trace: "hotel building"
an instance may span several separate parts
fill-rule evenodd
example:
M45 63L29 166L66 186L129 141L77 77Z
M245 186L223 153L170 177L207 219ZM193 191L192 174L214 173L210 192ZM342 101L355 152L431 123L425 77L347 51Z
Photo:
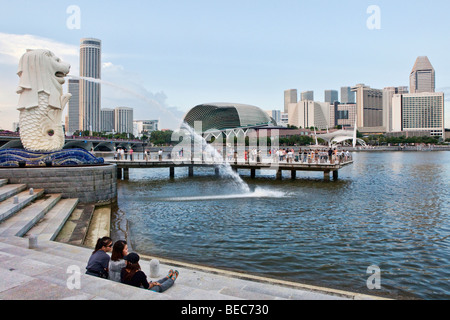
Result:
M101 87L100 83L93 81L88 81L81 79L79 83L79 103L80 107L79 122L80 129L100 132L101 96ZM80 76L97 79L101 79L101 40L90 38L81 39L80 48Z
M424 93L408 94L398 94L393 96L392 106L393 112L393 132L409 132L420 133L421 135L436 136L444 138L445 134L444 119L444 92L437 93L425 92Z

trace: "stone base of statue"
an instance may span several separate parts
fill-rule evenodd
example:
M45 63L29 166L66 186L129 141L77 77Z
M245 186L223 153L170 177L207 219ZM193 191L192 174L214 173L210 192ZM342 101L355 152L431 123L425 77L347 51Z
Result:
M0 179L7 179L10 184L25 184L28 188L39 189L44 189L45 193L54 194L61 194L63 198L78 198L81 203L106 204L117 202L117 173L116 166L104 162L104 159L95 157L90 153L83 149L62 150L57 152L41 153L17 149L8 149L6 150L0 150Z
M0 167L25 167L48 166L69 166L92 165L104 164L104 158L97 158L89 152L83 149L71 149L52 152L36 152L19 149L6 149L4 150L0 150Z

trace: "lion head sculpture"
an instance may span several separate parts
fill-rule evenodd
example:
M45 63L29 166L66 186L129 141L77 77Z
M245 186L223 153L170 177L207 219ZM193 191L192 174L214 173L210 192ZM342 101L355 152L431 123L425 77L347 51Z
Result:
M49 50L28 50L22 57L19 63L18 76L20 77L19 86L17 92L20 96L17 109L21 112L19 121L21 142L25 150L34 151L49 152L62 150L65 140L64 134L61 123L63 111L71 96L70 93L63 95L63 91L62 86L65 81L64 77L70 72L70 65L63 62L58 58Z
M49 106L58 109L64 108L61 103L62 87L65 81L64 77L70 72L70 65L63 62L50 51L40 49L38 50L27 50L20 60L19 64L18 75L20 78L19 87L16 92L20 95L18 106L18 110L28 109L39 106L39 93L45 92L49 97Z

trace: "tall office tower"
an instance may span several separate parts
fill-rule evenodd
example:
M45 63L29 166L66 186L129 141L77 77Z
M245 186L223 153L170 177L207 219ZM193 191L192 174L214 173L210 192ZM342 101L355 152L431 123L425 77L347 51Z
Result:
M296 89L289 89L291 90L286 90L284 93L284 112L287 113L288 113L288 105L291 103L297 103L298 101L298 93Z
M316 102L309 100L304 100L306 101L301 101L295 104L289 104L289 124L301 128L305 128L316 127L321 130L326 129L330 127L330 104L325 102Z
M352 91L356 93L357 115L357 128L367 128L380 127L380 131L383 124L383 91L379 89L374 89L364 85L365 84L359 84L354 87L352 87Z
M79 97L79 79L68 79L68 92L72 94L71 98L68 105L68 126L66 132L70 133L74 133L76 131L80 130L80 117L79 110L80 112Z
M427 56L421 56L417 58L417 59L410 75L410 92L413 93L431 92L435 92L435 71L429 60Z
M305 91L301 93L301 101L314 101L314 91Z
M83 130L100 131L101 89L100 83L93 81L89 81L81 79L79 87L80 89L80 116L79 114L80 127ZM80 50L80 76L97 79L101 79L101 40L90 38L81 39Z
M326 104L327 103L332 104L336 101L339 101L338 92L339 91L333 90L325 90L324 95Z
M341 97L340 102L343 104L351 104L355 103L355 94L356 93L352 92L351 87L341 87Z
M444 95L443 91L438 93L397 94L393 96L393 131L405 131L409 133L416 133L423 135L445 137L444 116Z
M128 133L133 134L133 110L132 108L124 107L118 107L114 109L115 129L116 133Z
M408 88L409 87L403 86L399 87L387 87L383 89L383 125L385 128L386 132L391 132L393 127L392 118L392 100L394 95L397 94L405 94L409 93Z
M104 132L112 132L115 128L115 113L114 109L103 108L102 110L101 108L101 131Z

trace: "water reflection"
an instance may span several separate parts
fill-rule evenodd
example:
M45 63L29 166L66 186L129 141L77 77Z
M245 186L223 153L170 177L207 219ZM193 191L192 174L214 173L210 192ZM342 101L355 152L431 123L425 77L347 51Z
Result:
M282 181L275 180L273 172L259 172L256 179L251 179L244 173L245 179L252 191L262 188L276 195L267 197L228 197L236 193L232 181L216 178L211 170L198 170L194 178L187 177L187 173L181 170L173 181L169 179L167 170L130 170L130 180L119 182L118 206L130 222L133 241L136 250L149 254L227 269L249 272L306 283L371 294L432 299L449 299L450 258L449 188L450 154L445 152L422 153L412 152L375 153L355 153L355 165L341 169L339 182L324 181L321 173L299 173L296 181L291 181L290 176ZM376 292L367 290L367 267L378 264L382 271L382 289ZM190 201L179 201L184 198Z

